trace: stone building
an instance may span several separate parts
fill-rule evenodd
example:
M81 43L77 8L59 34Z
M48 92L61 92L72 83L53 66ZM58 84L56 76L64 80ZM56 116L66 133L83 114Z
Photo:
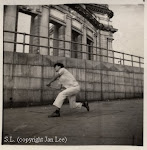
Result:
M96 54L101 54L101 50L95 48L100 47L106 49L112 50L113 33L117 31L111 24L110 20L113 16L113 11L109 10L108 5L88 4L84 5L84 4L78 5L80 4L72 4L68 5L48 6L30 6L26 5L20 6L5 6L4 30L7 30L17 32L18 13L21 12L27 14L31 16L31 21L30 34L40 36L47 37L43 38L32 36L30 36L30 44L35 45L41 45L46 47L40 47L30 46L29 53L39 53L42 55L48 55L77 58L83 59L94 60L99 60L99 57L96 56ZM15 51L15 46L10 46L11 50L9 49L9 45L13 45L7 43L4 48L5 51ZM5 39L10 38L8 39L13 41L17 38L17 34L11 34L11 40L8 33L8 37L5 33ZM103 51L102 55L109 56L113 56L113 52ZM107 62L107 57L102 58ZM58 40L52 40L56 38ZM50 37L52 39L47 39Z
M137 62L133 60L133 55L130 55L130 60L124 59L125 54L121 53L122 57L117 59L114 55L116 52L112 49L113 34L118 31L112 26L111 19L114 13L110 10L108 5L96 4L66 4L64 5L10 5L4 7L4 104L8 104L10 99L17 103L33 104L38 103L47 103L53 101L55 95L57 94L58 90L49 90L45 85L54 74L53 65L56 62L62 62L76 77L82 88L78 99L99 100L125 98L140 97L143 93L143 68L141 67L143 58L139 57ZM31 20L30 25L30 34L18 32L18 18L20 12L30 16ZM22 53L18 52L17 45L22 45ZM20 34L23 38L22 42L18 42L19 36ZM125 61L130 61L131 66L126 66ZM122 61L123 65L116 64L118 60ZM134 63L138 63L138 67L134 67ZM29 42L26 42L26 37L29 37ZM27 45L29 50L26 52Z

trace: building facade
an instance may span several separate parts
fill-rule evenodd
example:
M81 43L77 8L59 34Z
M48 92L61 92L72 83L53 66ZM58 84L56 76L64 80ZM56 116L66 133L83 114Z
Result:
M108 58L107 56L113 57L113 52L111 51L108 53L107 49L112 50L112 45L113 35L117 30L113 28L110 20L113 16L113 11L109 10L108 5L85 4L69 4L71 5L41 6L32 6L27 5L19 6L5 6L4 21L4 30L8 30L13 32L17 32L18 20L18 16L20 12L31 16L30 37L30 42L29 53L38 53L42 55L58 56L84 59L93 60L99 60L101 55L105 55L101 57L103 61L108 62ZM17 34L9 33L5 33L4 36L5 40L9 39L11 41L17 40ZM6 43L4 47L4 51L16 51L16 46L11 44ZM34 46L32 45L40 45L40 47ZM100 48L104 48L103 52ZM111 58L109 61L112 61ZM42 36L43 38L39 38Z
M138 56L129 55L130 59L128 60L124 57L129 54L120 53L120 59L115 56L116 51L112 49L113 34L118 31L112 25L111 19L114 15L112 11L110 10L108 5L92 4L66 4L64 5L9 5L4 7L4 104L7 104L11 101L24 104L48 103L53 101L54 96L60 91L49 89L45 86L53 75L54 75L53 64L57 62L62 62L75 76L81 86L81 91L79 95L79 99L86 99L90 101L95 100L122 99L127 98L142 97L143 93L143 69L141 65L143 64L141 56L136 62L133 58ZM29 33L18 32L18 25L20 12L30 17L29 28ZM130 66L124 64L128 61L130 62ZM134 62L138 64L138 67L134 66ZM20 37L21 35L23 39L19 41ZM25 26L21 26L22 30ZM118 64L118 62L122 62L122 64Z

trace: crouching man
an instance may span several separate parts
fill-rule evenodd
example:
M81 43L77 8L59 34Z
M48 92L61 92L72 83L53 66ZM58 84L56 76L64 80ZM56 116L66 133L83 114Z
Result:
M76 102L76 95L80 92L80 88L79 84L71 73L66 69L65 69L63 64L61 63L56 63L54 66L54 68L57 73L53 79L49 82L50 83L46 85L49 86L50 86L52 82L53 82L58 79L59 79L60 82L65 89L66 90L64 90L58 94L58 95L55 100L53 104L56 108L55 112L54 112L48 117L60 117L60 109L62 106L64 101L68 96L70 107L71 108L75 108L79 109L83 106L84 107L89 111L89 107L88 102Z

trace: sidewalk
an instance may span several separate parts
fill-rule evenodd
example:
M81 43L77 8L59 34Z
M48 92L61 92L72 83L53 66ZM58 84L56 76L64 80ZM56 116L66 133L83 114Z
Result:
M63 105L61 112L61 117L57 118L48 118L48 115L52 113L53 109L53 105L45 106L22 108L4 109L4 116L3 121L4 127L3 125L4 144L9 144L26 145L24 144L33 145L88 145L142 145L143 121L143 99L135 99L133 100L127 100L104 102L94 102L90 103L90 112L87 112L85 108L83 108L80 110L73 110L69 108L69 105Z

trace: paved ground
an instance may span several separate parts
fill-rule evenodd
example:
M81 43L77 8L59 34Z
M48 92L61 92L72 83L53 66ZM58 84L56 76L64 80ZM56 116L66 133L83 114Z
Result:
M34 107L22 108L4 109L4 118L3 134L4 144L28 144L51 145L138 145L138 146L142 145L143 121L143 99L136 99L134 100L113 101L109 102L94 102L90 103L90 112L88 112L83 108L80 110L71 110L68 105L63 105L63 109L61 111L61 118L48 118L48 114L50 114L53 110L53 106L46 106Z

